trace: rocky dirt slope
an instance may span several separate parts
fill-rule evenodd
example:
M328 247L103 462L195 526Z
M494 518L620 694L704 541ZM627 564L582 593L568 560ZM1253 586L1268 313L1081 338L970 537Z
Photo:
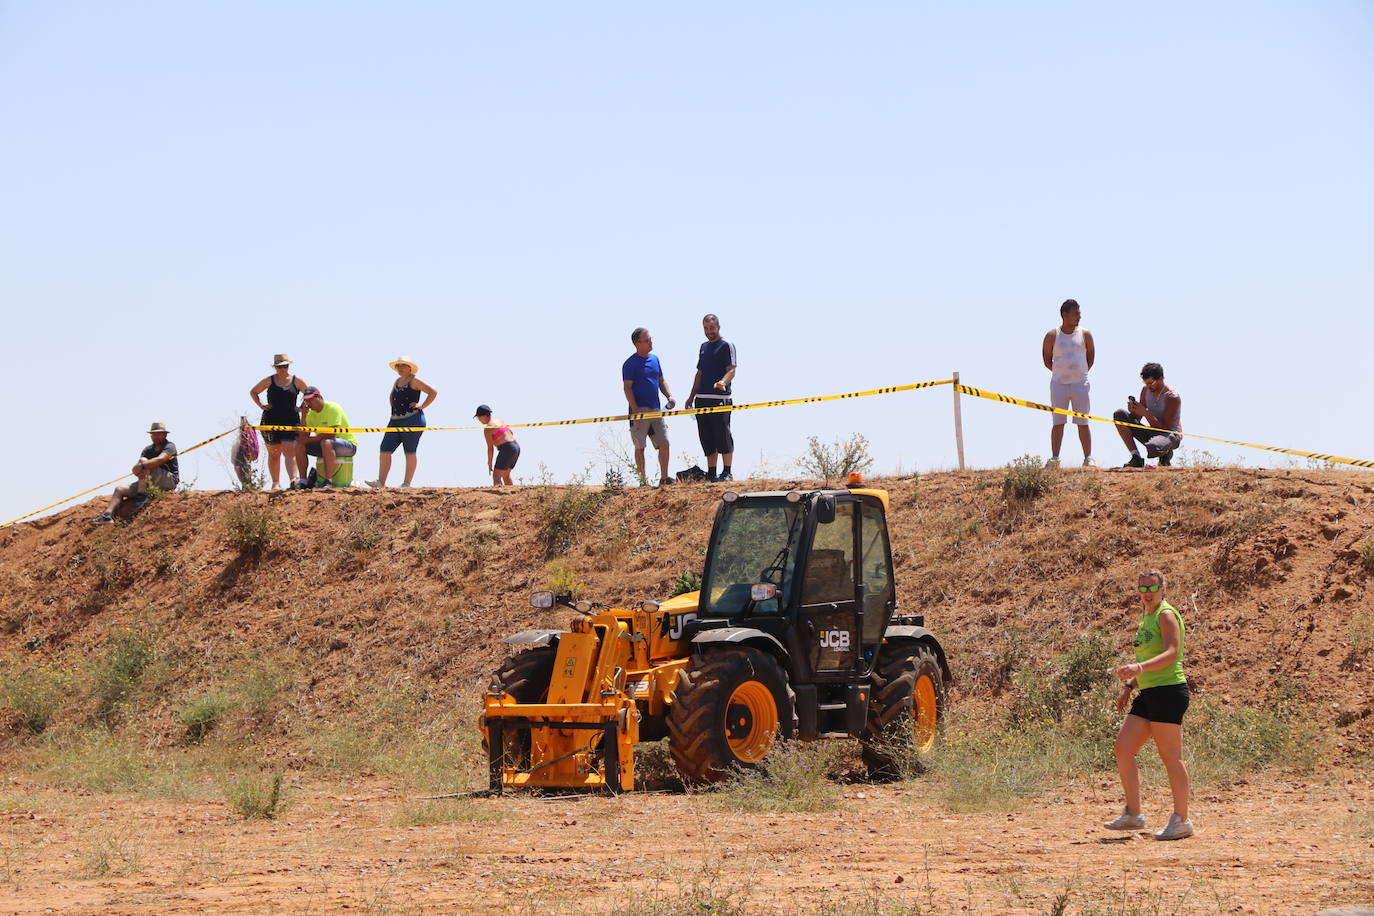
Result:
M583 593L612 604L665 596L679 573L700 571L711 519L724 486L702 484L661 490L537 487L506 489L258 493L188 492L157 499L132 525L91 526L96 503L0 531L0 664L78 666L121 628L153 629L163 649L189 661L149 719L149 729L173 739L172 694L236 658L285 659L295 665L294 710L312 715L342 714L348 699L371 687L403 684L441 695L464 696L483 685L502 652L501 637L524 627L557 625L568 613L531 610L526 594L548 584L551 561L584 584ZM1281 695L1307 705L1343 749L1374 735L1374 572L1374 475L1359 472L1188 468L1161 471L1061 472L1047 496L1027 502L1004 497L1002 471L950 473L872 482L891 489L893 542L901 607L921 609L946 644L963 694L996 694L1020 654L1050 655L1082 631L1098 629L1125 652L1136 616L1135 575L1150 566L1167 572L1169 594L1188 620L1188 674L1198 689L1258 707ZM227 519L251 509L268 509L276 536L260 554L232 543ZM750 490L815 485L797 480L749 483Z

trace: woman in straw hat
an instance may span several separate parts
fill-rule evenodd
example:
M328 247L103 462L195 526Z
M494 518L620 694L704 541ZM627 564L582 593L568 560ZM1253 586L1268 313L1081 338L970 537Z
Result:
M299 405L298 397L308 386L308 382L290 372L291 361L287 353L280 353L273 356L274 374L263 379L250 390L250 398L263 411L260 425L298 426L302 424L303 407ZM303 451L298 445L299 434L294 431L275 431L263 430L262 435L268 449L268 469L273 490L279 488L281 457L285 454L288 479L291 488L297 488L303 480L307 464ZM259 398L265 391L268 403L264 405Z
M424 411L437 397L437 390L416 375L418 367L414 360L407 356L400 356L388 365L399 375L389 391L391 417L388 427L401 429L427 426ZM384 436L380 446L378 479L367 481L369 486L378 488L385 487L394 451L399 445L405 451L405 473L402 487L411 487L417 465L417 450L422 431L388 431Z

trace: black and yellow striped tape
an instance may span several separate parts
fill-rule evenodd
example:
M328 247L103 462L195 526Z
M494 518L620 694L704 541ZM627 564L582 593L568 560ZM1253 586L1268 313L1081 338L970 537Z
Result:
M537 428L613 422L727 412L825 402L896 393L953 384L960 393L1001 403L1100 422L1148 430L1153 427L1134 423L1119 423L1115 420L1051 406L955 383L952 378L838 394L750 403L572 419L508 424L512 428ZM1188 432L1187 437L1374 470L1374 461L1246 442ZM306 431L316 434L448 431L468 431L485 429L481 426L434 427L309 427L262 425L251 428L267 431ZM122 475L0 525L4 528L119 482L131 475ZM237 431L237 427L225 431L181 451L180 455L187 454Z
M961 393L1002 403L1127 427L1148 430L1155 429L1147 425L1132 423L1121 423L1113 419L1104 418L1071 410L1058 408L960 384L955 387ZM1374 469L1374 461L1265 445L1204 435L1186 431L1183 436L1232 445L1370 469Z
M33 511L0 525L1 529L17 523L81 497L113 485L133 475L125 474L97 485L79 493ZM237 426L178 452L178 458L220 439L239 430Z
M896 393L952 384L952 378L839 394L751 403L688 408L669 411L648 411L642 413L523 423L509 423L504 425L511 428L532 428L565 426L717 413L825 402ZM426 427L310 427L261 425L252 428L268 431L295 431L316 434L408 432L482 430L483 426Z

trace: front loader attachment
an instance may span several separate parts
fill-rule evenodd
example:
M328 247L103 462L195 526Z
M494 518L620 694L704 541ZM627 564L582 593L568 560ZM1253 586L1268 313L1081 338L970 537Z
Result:
M490 789L498 794L506 787L606 788L613 793L634 787L633 747L639 738L639 713L633 698L626 690L627 646L631 641L625 621L608 614L577 622L574 631L560 635L546 690L537 690L538 700L532 703L496 682L486 697L482 723L488 739Z

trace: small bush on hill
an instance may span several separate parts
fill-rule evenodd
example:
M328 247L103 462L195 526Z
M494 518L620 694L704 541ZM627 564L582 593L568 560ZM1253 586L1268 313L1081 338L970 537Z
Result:
M128 840L108 831L85 838L81 850L81 868L76 876L84 878L126 877L137 872L139 868L139 854Z
M1365 541L1360 550L1361 565L1368 572L1374 573L1374 536Z
M262 506L249 502L241 502L230 506L225 512L224 521L226 539L230 546L245 552L256 553L263 551L273 540L279 532L279 523L269 506Z
M837 439L828 445L815 436L808 437L808 450L795 461L799 469L810 477L823 480L827 483L845 480L850 472L864 473L872 467L874 460L870 454L868 440L861 433L855 433L847 439Z
M540 519L539 539L549 556L565 552L573 543L581 529L592 521L613 491L607 490L592 490L585 487L585 477L578 476L566 487L560 488L546 487L538 504Z
M562 561L552 561L545 566L548 575L545 584L545 588L552 591L557 595L580 595L586 588L586 583L581 580L574 569Z
M686 571L679 574L675 579L670 591L669 598L692 592L699 591L701 587L701 577L693 571Z
M111 635L105 652L93 664L91 670L91 692L95 703L94 716L108 722L118 708L129 700L137 690L145 671L154 660L156 653L156 638L152 634L126 628Z
M178 713L178 720L187 729L187 739L192 742L199 742L203 740L231 707L229 698L220 692L210 692L191 699L183 704Z
M13 708L19 715L22 723L30 735L38 735L45 731L65 697L67 688L67 678L61 673L46 666L29 669L7 672L0 676L0 706Z
M1057 469L1046 467L1043 460L1037 456L1026 454L1012 461L1006 466L1003 478L1002 489L1004 497L1025 501L1034 500L1048 493L1053 486Z

